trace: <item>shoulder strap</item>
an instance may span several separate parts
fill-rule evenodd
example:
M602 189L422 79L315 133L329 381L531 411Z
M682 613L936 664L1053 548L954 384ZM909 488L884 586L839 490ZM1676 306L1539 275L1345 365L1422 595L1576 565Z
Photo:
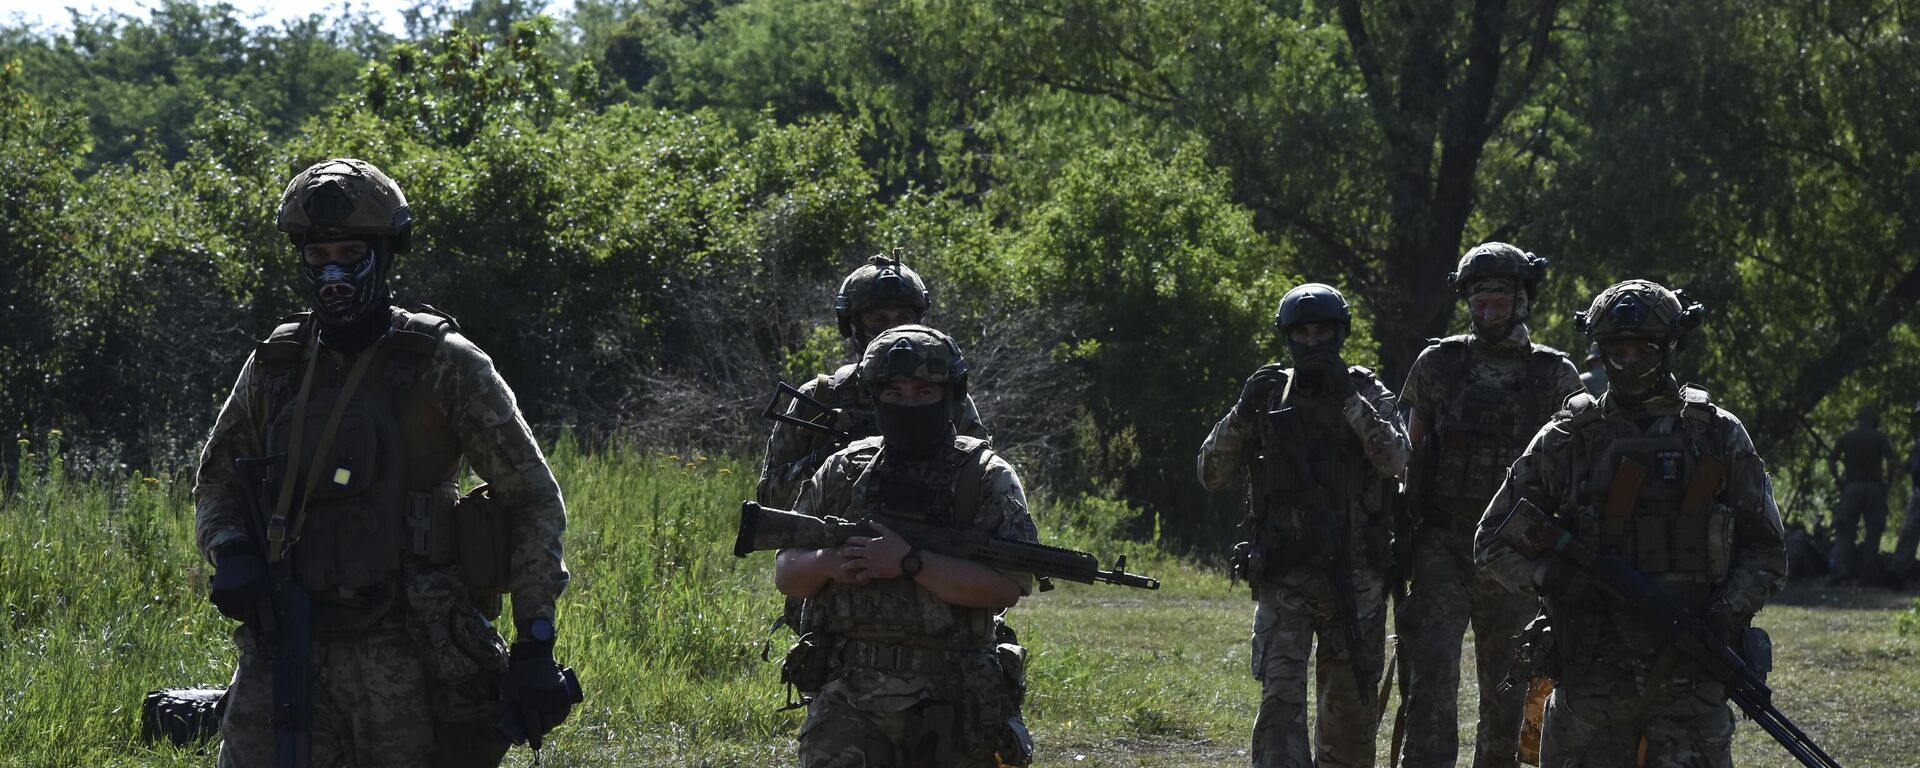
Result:
M956 439L955 445L961 464L955 474L954 505L956 517L964 517L964 523L970 525L977 513L980 502L980 488L994 454L988 449L989 441L962 436ZM959 527L963 521L957 519L954 524Z
M458 324L451 318L427 306L426 311L412 312L402 310L395 313L391 330L383 344L389 356L384 383L392 394L394 403L403 401L409 390L418 380L447 334L458 329Z

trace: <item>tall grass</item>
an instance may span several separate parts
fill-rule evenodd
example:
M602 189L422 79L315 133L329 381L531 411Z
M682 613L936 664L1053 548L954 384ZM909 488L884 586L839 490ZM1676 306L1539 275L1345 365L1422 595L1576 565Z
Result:
M731 557L739 501L751 494L753 469L741 460L697 455L665 456L618 448L588 456L563 438L549 456L570 506L566 553L574 578L559 607L559 658L577 669L589 697L543 761L550 764L772 764L787 756L800 713L778 711L785 695L763 650L777 663L790 637L767 633L781 602L770 583L771 556ZM0 741L5 765L205 765L210 758L138 743L138 706L144 692L159 687L226 683L233 665L232 625L205 601L210 570L193 547L191 479L137 476L121 480L68 478L58 460L35 459L0 505ZM1197 582L1199 573L1117 536L1125 509L1082 505L1035 512L1049 541L1132 554L1130 569ZM37 456L58 453L57 435ZM1111 588L1066 585L1061 592ZM1083 527L1056 536L1065 521ZM1112 659L1095 659L1084 666L1093 671Z

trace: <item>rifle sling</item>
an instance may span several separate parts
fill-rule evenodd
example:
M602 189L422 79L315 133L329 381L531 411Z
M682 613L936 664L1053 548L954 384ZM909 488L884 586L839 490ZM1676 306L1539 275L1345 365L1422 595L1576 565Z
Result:
M307 471L300 479L301 492L299 502L291 511L292 541L297 542L306 521L305 508L326 461L347 406L387 337L383 336L360 353L336 398ZM304 424L318 343L317 327L308 358L308 368L296 406L291 445L288 466L297 469L301 445L299 441ZM276 507L275 519L281 522L283 539L288 512L291 484L283 484L280 500ZM284 558L285 541L276 541L270 552L271 562L277 562Z
M286 467L289 472L297 467L304 441L305 415L314 375L318 344L318 324L312 330L302 362L306 369L295 400ZM293 486L300 478L290 475L282 478L275 506L266 526L268 543L266 555L269 563L277 563L283 560L288 522L288 513L292 505Z

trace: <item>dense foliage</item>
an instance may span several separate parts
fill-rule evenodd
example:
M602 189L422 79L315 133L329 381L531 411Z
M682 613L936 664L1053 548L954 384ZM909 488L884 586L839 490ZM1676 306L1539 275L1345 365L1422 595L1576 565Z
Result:
M1461 250L1482 239L1508 239L1551 258L1555 270L1534 326L1542 341L1583 350L1568 318L1602 285L1640 275L1686 287L1715 313L1680 365L1751 424L1764 453L1817 502L1810 460L1863 403L1904 411L1920 394L1913 313L1920 296L1920 58L1909 8L1893 1L1477 0L1395 6L1371 0L1194 3L1093 0L581 0L569 9L522 2L420 3L396 37L359 15L253 27L230 6L172 1L142 17L78 15L58 29L0 27L0 324L0 413L31 433L62 426L116 462L170 468L189 459L249 343L298 304L290 252L269 220L284 180L318 158L355 155L380 164L409 190L422 246L399 264L401 297L449 310L499 362L537 423L575 426L584 437L750 452L768 383L831 368L843 355L828 312L834 280L867 253L897 248L934 283L936 324L954 330L977 363L981 410L1039 487L1136 503L1189 540L1217 542L1236 513L1232 499L1207 501L1191 476L1191 454L1248 371L1276 354L1267 319L1278 294L1302 277L1340 284L1357 302L1364 330L1351 356L1396 383L1423 342L1462 323L1443 278Z

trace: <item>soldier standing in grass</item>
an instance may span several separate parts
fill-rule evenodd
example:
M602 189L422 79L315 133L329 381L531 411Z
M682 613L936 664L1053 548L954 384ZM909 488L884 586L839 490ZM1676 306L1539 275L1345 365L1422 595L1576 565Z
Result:
M1250 375L1236 404L1214 428L1198 453L1198 473L1208 491L1219 492L1249 477L1251 542L1236 546L1235 568L1249 580L1258 603L1253 628L1251 670L1263 688L1250 751L1254 768L1372 766L1378 715L1371 699L1384 664L1385 570L1390 558L1385 506L1408 459L1408 442L1398 420L1394 397L1367 368L1345 364L1340 352L1351 331L1351 312L1344 298L1330 286L1311 282L1288 291L1279 304L1275 324L1291 355L1293 368L1271 363ZM1319 703L1311 750L1307 736L1307 675L1316 636Z
M1453 767L1459 750L1457 701L1464 633L1470 624L1474 630L1479 710L1473 765L1477 768L1516 767L1525 687L1500 688L1519 647L1514 638L1535 614L1536 600L1530 592L1512 592L1472 563L1472 534L1513 460L1568 396L1583 388L1579 375L1564 353L1532 342L1526 320L1536 302L1546 260L1504 243L1490 242L1474 247L1462 259L1448 281L1470 309L1472 334L1449 337L1430 346L1415 360L1400 398L1407 411L1415 485L1409 593L1395 613L1407 675L1404 696L1406 722L1405 765L1414 768Z
M803 638L786 661L789 681L811 696L799 739L799 763L805 768L889 768L897 766L972 768L1028 764L1033 746L1018 718L1025 651L998 638L995 615L1031 592L1034 578L919 549L884 524L895 520L988 532L1002 539L1031 542L1037 538L1015 470L982 440L958 434L956 425L965 415L968 366L949 336L924 326L904 325L879 333L866 349L855 373L865 399L873 404L878 436L860 439L827 459L801 490L797 513L874 521L879 537L856 537L836 548L780 551L774 578L781 592L810 602Z
M291 180L281 201L277 227L292 240L312 310L282 323L247 361L203 449L195 487L197 545L214 566L210 599L223 614L245 623L234 635L242 656L226 701L219 765L496 765L512 739L533 743L567 716L578 690L553 658L555 602L569 580L560 552L565 515L561 493L505 382L485 355L444 316L392 307L387 281L394 257L409 250L412 220L401 188L379 169L357 159L317 163ZM456 508L456 478L464 460L492 487L489 499ZM499 612L497 591L511 593L516 640L510 650L482 611Z
M931 306L929 290L918 274L900 262L896 255L874 255L844 279L833 303L839 331L858 355L878 333L900 325L922 322ZM829 456L843 447L826 434L778 422L769 436L756 491L756 501L766 506L783 509L793 507L801 486ZM844 422L825 425L849 432L855 439L875 435L874 407L856 377L857 363L849 363L831 374L821 374L798 387L802 392L829 407L842 410ZM970 397L965 399L958 423L961 434L982 439L990 437ZM788 414L811 419L827 419L796 401Z
M1892 555L1889 571L1896 578L1902 580L1920 576L1920 563L1915 562L1916 547L1920 545L1920 404L1916 404L1910 414L1910 432L1913 442L1909 450L1909 457L1901 469L1909 476L1910 488L1903 520Z
M1855 578L1875 572L1888 510L1886 480L1898 472L1898 457L1889 437L1879 429L1880 414L1878 406L1866 405L1857 410L1855 427L1842 434L1835 442L1827 462L1829 472L1840 489L1840 499L1833 516L1833 541L1828 566L1836 579Z
M1632 279L1604 290L1578 319L1583 331L1600 343L1611 379L1609 392L1598 398L1579 393L1534 438L1485 512L1475 539L1475 560L1510 588L1544 596L1553 648L1535 659L1558 684L1547 704L1541 744L1541 768L1635 765L1698 768L1731 767L1730 744L1734 727L1724 686L1675 646L1671 628L1652 622L1599 588L1576 565L1551 552L1535 561L1521 556L1495 532L1519 504L1530 504L1559 521L1579 541L1620 558L1739 647L1751 618L1786 581L1784 533L1765 468L1741 422L1695 387L1679 385L1670 368L1679 341L1706 313L1655 282Z

